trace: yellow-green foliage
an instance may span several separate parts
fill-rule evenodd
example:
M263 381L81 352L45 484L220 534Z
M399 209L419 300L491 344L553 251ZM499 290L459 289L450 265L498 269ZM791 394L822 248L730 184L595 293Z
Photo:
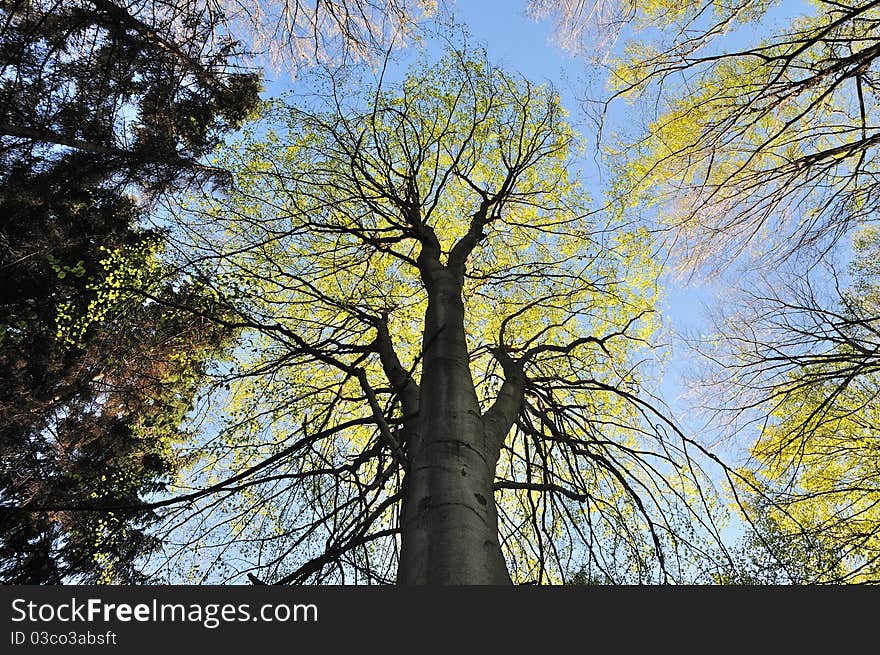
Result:
M95 296L89 303L85 315L76 315L73 306L68 303L59 303L57 323L57 339L69 346L77 345L90 327L106 320L110 312L122 310L126 303L143 301L140 293L148 292L161 276L161 265L155 241L149 240L131 246L121 246L114 249L100 248L106 255L100 264L104 274L101 278L90 282L85 288ZM60 277L68 273L82 275L78 268L60 267L53 263Z
M859 234L855 243L856 258L852 268L856 281L845 297L847 304L838 311L846 320L840 328L847 341L836 346L822 362L795 369L780 387L769 422L751 451L756 465L745 474L750 483L742 488L757 491L772 500L766 514L784 534L803 535L823 544L828 552L838 553L831 569L814 572L818 580L876 581L880 566L880 432L877 427L880 420L880 380L872 361L878 311L880 287L877 276L878 232L874 227Z
M729 6L718 2L715 14L699 14L703 4L683 3L663 24L680 27L693 20L688 38L631 42L613 64L611 89L635 102L646 96L660 109L641 135L625 134L612 153L623 166L614 191L625 204L658 207L660 221L675 228L688 256L704 264L713 256L735 254L749 241L785 253L805 241L841 234L841 225L854 224L869 217L876 157L871 125L877 117L878 101L871 79L880 9L869 8L843 20L844 9L818 3L809 14L795 18L779 35L737 27L763 15L774 2L742 2Z

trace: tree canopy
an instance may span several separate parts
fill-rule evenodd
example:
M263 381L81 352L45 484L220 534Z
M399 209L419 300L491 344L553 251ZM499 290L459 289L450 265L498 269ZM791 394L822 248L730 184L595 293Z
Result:
M714 348L701 344L710 356L724 365L716 368L711 387L721 388L719 394L738 400L719 402L729 422L758 422L758 437L750 447L751 459L740 472L747 513L772 539L770 555L784 561L789 553L807 545L819 560L798 573L799 582L864 582L877 580L878 499L877 438L875 415L877 398L877 228L865 228L855 240L855 257L849 267L849 276L830 268L794 280L781 275L741 294L740 310L729 317L713 336ZM749 334L743 336L742 325L749 324Z
M872 2L816 2L791 12L790 23L773 34L750 28L775 12L785 17L786 5L762 0L743 0L730 6L662 2L643 10L669 31L659 44L632 42L612 66L612 82L617 94L628 97L657 96L660 109L640 136L628 140L621 152L629 162L619 190L632 202L655 204L688 257L698 263L716 265L730 262L749 245L762 244L765 258L777 261L804 247L828 248L855 226L871 220L876 198L876 155L878 6Z
M639 137L624 139L616 154L626 162L617 189L632 205L656 207L660 225L668 230L686 264L719 272L738 261L743 274L722 304L717 332L696 340L715 370L708 386L723 422L757 433L737 484L748 499L744 510L759 533L752 545L764 544L779 563L790 553L812 551L813 564L788 580L817 582L876 581L876 458L873 453L875 289L876 244L875 225L878 7L872 2L842 3L820 1L793 9L777 3L745 1L728 8L694 3L666 7L657 15L672 28L664 45L631 43L612 68L615 88L621 96L649 95L660 107ZM773 15L788 24L773 33L749 28ZM850 258L849 284L834 260Z
M384 85L355 95L331 85L307 103L268 103L263 123L248 128L244 140L222 152L219 164L235 173L234 189L225 197L193 199L177 219L176 243L190 270L214 282L216 295L245 336L225 371L230 387L192 478L210 487L197 506L172 510L168 520L181 544L177 557L206 563L194 579L233 579L247 572L269 582L380 581L434 574L408 571L406 548L434 529L424 525L444 492L487 523L515 580L561 581L584 563L613 579L659 580L682 574L690 547L681 524L706 517L697 495L702 477L687 465L686 444L657 432L639 398L640 357L651 357L648 340L657 327L653 312L656 274L648 234L592 214L570 164L579 147L554 91L492 66L481 56L451 52L443 60L419 65L397 85ZM473 486L468 500L450 489L464 479ZM234 568L228 553L240 554L250 568ZM413 471L444 468L426 482ZM455 478L438 485L452 466Z

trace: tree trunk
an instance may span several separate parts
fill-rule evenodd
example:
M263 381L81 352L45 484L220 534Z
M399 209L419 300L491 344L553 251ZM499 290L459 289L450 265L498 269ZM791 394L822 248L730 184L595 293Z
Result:
M464 313L460 281L446 269L434 273L428 286L429 300L425 323L418 430L408 448L409 469L405 481L401 552L397 583L408 585L430 584L451 585L486 584L510 584L510 577L498 541L497 513L493 491L494 474L500 446L487 438L470 370L463 323Z

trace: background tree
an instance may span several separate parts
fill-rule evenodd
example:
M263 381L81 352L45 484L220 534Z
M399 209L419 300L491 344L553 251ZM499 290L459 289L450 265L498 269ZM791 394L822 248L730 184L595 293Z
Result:
M662 580L690 575L689 565L701 555L698 531L709 510L700 505L703 478L688 457L688 443L658 430L652 408L638 398L640 358L651 355L645 341L653 332L654 269L647 235L591 216L585 195L568 169L578 146L554 91L490 66L483 57L451 53L440 62L424 62L398 84L351 94L349 82L320 87L316 97L268 106L265 122L248 129L243 142L224 151L220 165L235 172L234 190L225 198L194 200L178 220L175 242L190 271L214 282L219 301L232 316L227 327L243 330L243 339L224 369L229 390L210 405L229 408L206 417L187 494L166 499L165 553L154 560L166 575L223 581L247 574L274 584L337 581L423 583L507 583L513 580L558 581L582 567L615 580Z
M631 1L599 0L588 2L582 0L529 0L526 5L527 14L535 20L553 19L554 23L554 39L561 48L571 55L584 57L593 62L602 61L619 38L623 30L645 15L638 11L643 3Z
M749 510L750 522L739 542L730 548L731 565L719 574L715 574L711 579L715 584L736 585L811 585L819 583L839 583L848 581L843 564L845 560L842 549L835 541L824 539L821 534L792 530L791 526L777 521L778 509L759 494L750 499Z
M162 284L161 295L207 306L196 284L179 284L170 268L160 275L154 255L161 246L160 233L139 227L156 195L216 173L198 161L217 144L220 135L236 126L256 106L258 76L235 70L235 44L211 38L218 17L155 2L40 2L12 0L0 4L0 261L4 282L0 295L0 429L2 435L0 579L8 583L58 583L68 579L138 581L132 561L155 544L138 527L151 515L139 506L144 496L158 490L175 466L168 453L169 441L181 435L176 426L190 403L201 366L226 337L215 325L117 291L111 299L100 299L113 279L141 269L143 283ZM119 506L117 513L68 510ZM55 506L69 511L41 510Z
M407 45L419 37L419 21L436 14L445 2L441 0L259 0L244 3L237 0L208 0L207 6L218 6L227 20L226 30L237 38L250 40L254 54L258 53L271 64L294 75L314 64L336 65L361 61L375 61L391 48Z
M729 262L748 244L761 244L766 257L777 260L805 247L829 248L851 228L872 220L872 207L876 204L877 80L880 8L875 2L816 2L809 14L792 19L791 25L768 37L747 37L748 24L770 17L775 3L746 1L714 10L707 21L702 2L650 11L670 22L669 48L630 45L628 55L618 60L613 72L617 94L632 97L659 91L661 111L625 154L630 163L623 193L636 193L641 201L661 207L663 225L669 226L689 257L699 262Z
M751 447L752 459L741 473L748 513L768 531L774 556L779 559L806 545L821 558L799 576L801 582L877 582L880 471L877 465L878 437L876 427L878 388L877 288L878 234L874 228L862 232L855 243L856 256L850 266L851 282L829 267L796 279L772 279L742 295L739 312L719 326L712 342L700 344L710 359L722 363L708 381L718 395L737 398L736 404L722 401L727 423L758 421L759 437ZM743 336L742 325L749 325L748 336Z
M744 509L755 526L752 545L765 544L776 562L786 561L785 551L822 553L811 568L788 579L834 582L876 580L876 454L872 441L875 398L873 276L877 255L873 237L856 236L855 284L850 288L826 262L849 255L849 237L857 227L873 226L877 192L877 63L880 11L876 2L815 2L805 6L747 0L723 6L706 2L632 4L636 27L647 18L664 29L659 39L631 42L611 66L614 96L633 99L651 118L641 131L620 131L614 154L626 166L615 187L623 203L656 209L658 225L678 247L685 269L721 272L737 261L737 300L724 300L718 332L698 342L713 370L707 387L724 423L759 433L737 485L747 499ZM761 20L785 25L769 35L756 28ZM560 2L556 9L567 25L576 25Z
M877 191L873 171L877 104L878 2L834 2L823 0L797 6L765 0L740 0L722 5L705 2L576 2L549 0L531 3L535 15L556 17L559 41L571 50L588 55L592 52L591 30L599 29L615 38L623 34L627 42L606 60L613 92L602 104L625 98L636 102L650 121L636 131L614 123L615 155L629 164L617 187L622 201L660 208L660 220L693 263L723 265L730 262L746 245L763 243L765 254L783 258L803 246L829 246L850 228L869 220ZM780 21L784 26L772 33L757 28Z

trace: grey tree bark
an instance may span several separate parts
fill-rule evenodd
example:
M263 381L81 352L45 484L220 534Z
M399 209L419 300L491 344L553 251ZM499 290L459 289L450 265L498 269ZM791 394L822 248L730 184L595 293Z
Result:
M512 583L499 543L497 512L493 489L495 470L503 441L513 422L522 399L523 376L514 361L496 354L504 367L506 379L493 406L482 415L471 373L464 327L465 308L462 297L465 258L479 239L480 234L472 243L453 250L448 265L439 264L438 249L423 248L419 262L428 296L423 338L423 363L415 429L406 435L408 467L405 483L398 584L409 585L499 585Z

